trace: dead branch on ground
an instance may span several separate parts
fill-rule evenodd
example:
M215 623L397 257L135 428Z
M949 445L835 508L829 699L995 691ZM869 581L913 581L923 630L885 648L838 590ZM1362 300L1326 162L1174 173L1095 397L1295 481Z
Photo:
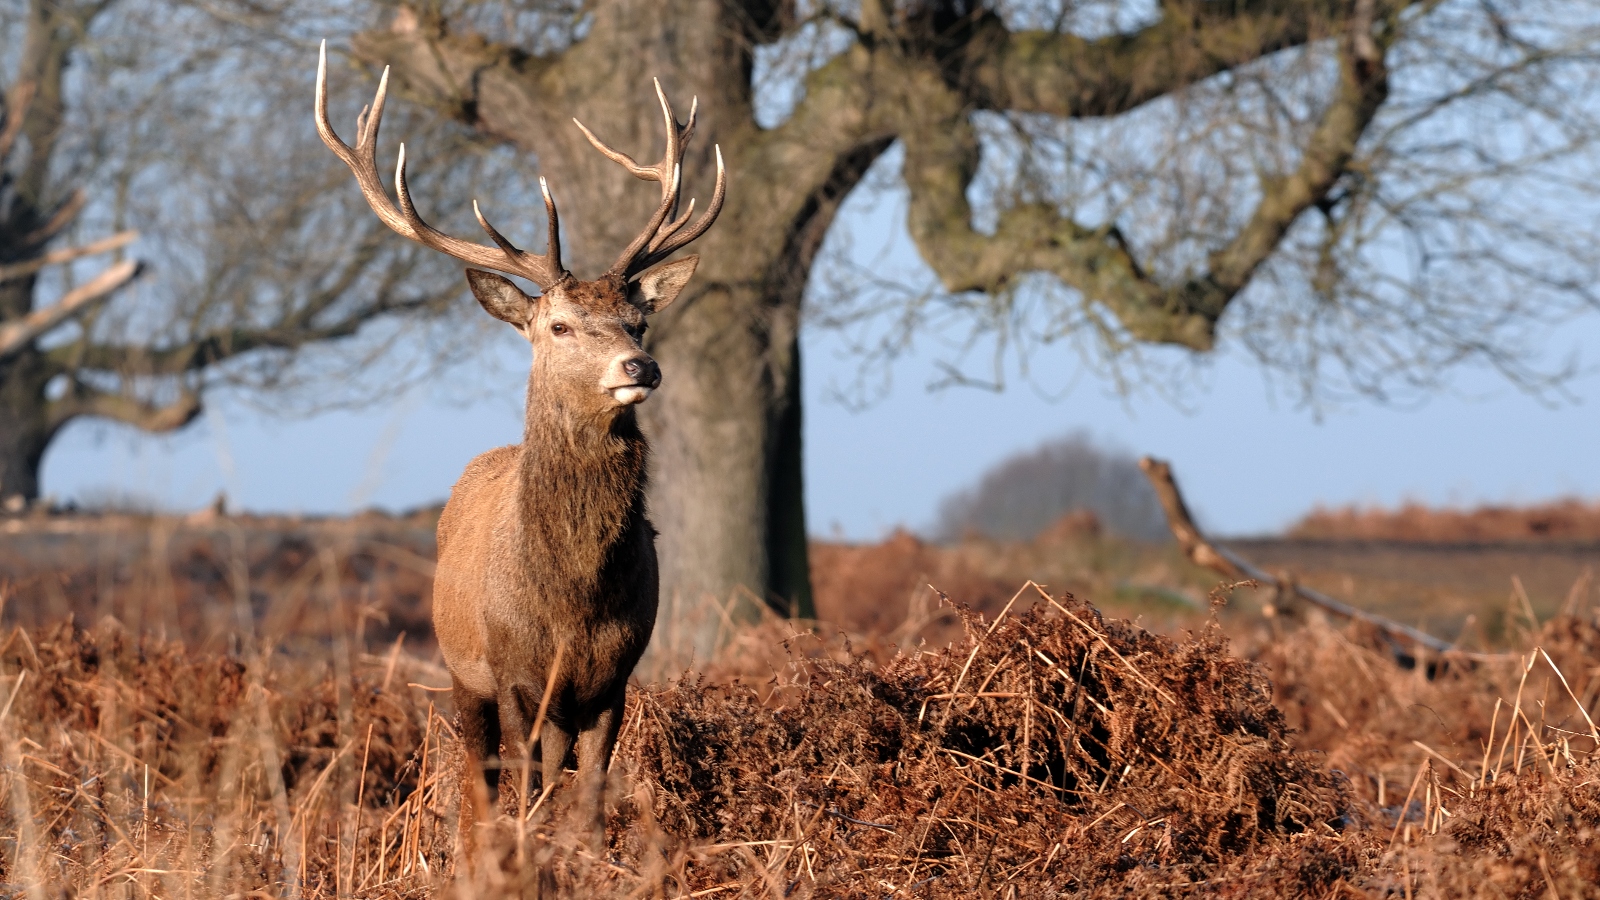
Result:
M1188 558L1197 565L1209 568L1229 578L1253 580L1276 589L1280 595L1292 595L1328 612L1373 626L1392 638L1396 638L1441 654L1448 653L1476 658L1485 654L1462 654L1451 643L1415 628L1358 608L1298 583L1291 577L1274 575L1227 548L1211 541L1197 527L1180 492L1168 462L1145 456L1139 464L1154 488L1165 512L1170 529Z

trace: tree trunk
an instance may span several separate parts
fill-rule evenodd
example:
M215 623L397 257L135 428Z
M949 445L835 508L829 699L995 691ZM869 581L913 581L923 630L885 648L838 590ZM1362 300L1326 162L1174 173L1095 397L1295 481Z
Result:
M0 385L4 385L0 400L0 513L14 513L23 511L39 494L39 471L50 431L32 420L32 414L44 406L36 401L29 406L26 401L18 403L13 391L23 380L14 378L0 364Z
M42 356L28 351L0 360L0 513L18 513L39 496L39 472L44 452L54 432L43 393L52 371ZM32 277L0 286L0 308L18 308L31 297Z
M769 304L757 289L718 285L695 295L667 320L651 327L648 350L662 364L663 388L643 409L655 463L649 508L658 528L664 598L677 591L679 603L698 601L707 595L742 607L748 599L765 600L787 614L793 608L810 615L799 444L797 308L789 304ZM748 617L755 609L745 606L740 615Z
M791 343L791 364L784 398L774 411L778 418L773 428L774 457L772 464L768 505L767 547L770 570L768 582L773 596L788 602L787 614L797 618L815 618L815 608L809 578L808 538L804 503L802 385L799 342L797 333Z

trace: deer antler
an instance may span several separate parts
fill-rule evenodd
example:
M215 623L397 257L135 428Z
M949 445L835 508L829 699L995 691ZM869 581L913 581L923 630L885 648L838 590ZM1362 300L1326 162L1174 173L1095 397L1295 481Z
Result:
M665 154L659 162L650 166L642 166L629 156L606 145L577 119L572 120L596 149L640 179L656 181L661 185L662 200L648 224L615 261L607 273L628 278L654 265L700 236L714 223L722 207L726 190L725 168L719 145L715 150L717 165L717 179L711 203L701 218L686 230L682 230L694 213L693 199L682 216L678 216L682 160L695 126L697 97L692 103L687 123L680 126L657 78L655 88L663 113L667 141Z
M357 143L353 149L336 135L327 115L326 70L326 41L322 43L317 74L315 112L318 132L325 144L350 167L369 206L390 229L405 237L470 264L528 278L546 291L570 277L560 262L558 213L544 178L539 181L548 217L548 253L542 256L517 249L486 220L475 200L473 206L478 222L494 242L494 247L458 239L437 231L421 219L410 198L406 180L406 155L403 143L399 149L395 183L398 205L391 200L381 181L376 164L376 143L387 91L388 67L384 71L371 107L363 109L357 121Z

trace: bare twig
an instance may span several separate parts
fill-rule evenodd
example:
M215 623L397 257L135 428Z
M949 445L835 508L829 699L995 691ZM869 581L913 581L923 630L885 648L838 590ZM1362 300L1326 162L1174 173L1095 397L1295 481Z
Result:
M1585 708L1583 704L1573 692L1564 675L1542 646L1537 651L1542 655L1555 673L1562 686L1574 702L1589 728L1590 734L1596 743L1596 747L1600 750L1600 730Z

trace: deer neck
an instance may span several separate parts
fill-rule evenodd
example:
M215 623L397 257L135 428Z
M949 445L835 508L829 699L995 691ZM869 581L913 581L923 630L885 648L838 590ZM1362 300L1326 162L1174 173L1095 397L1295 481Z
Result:
M539 580L560 582L548 587L581 593L598 582L599 575L616 544L642 521L648 448L632 406L598 415L563 401L558 391L542 389L537 371L530 379L524 438L521 448L519 513L527 563L539 570Z

